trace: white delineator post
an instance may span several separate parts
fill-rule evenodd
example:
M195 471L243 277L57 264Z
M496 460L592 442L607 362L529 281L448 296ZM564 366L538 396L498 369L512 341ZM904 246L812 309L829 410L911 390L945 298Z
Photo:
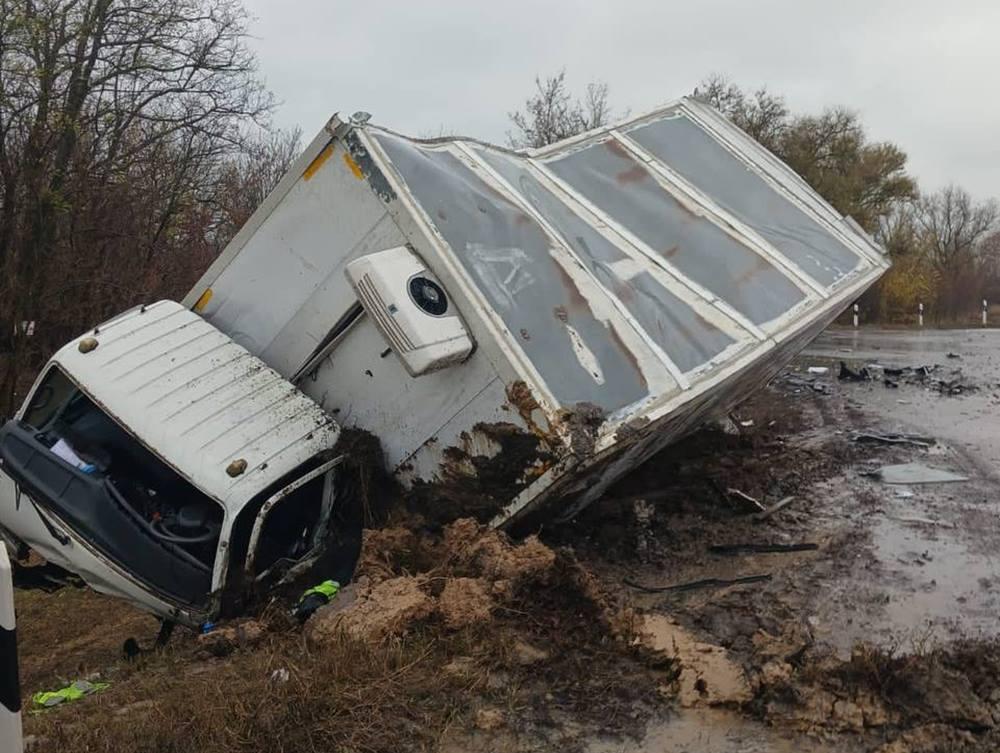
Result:
M985 326L987 325L988 303L986 299L983 299L982 304L982 325Z
M12 571L4 543L0 541L0 750L12 753L22 753L23 747L19 677L16 638L16 625L13 596Z
M859 306L856 302L853 306L853 325L856 329L859 325Z
M924 325L924 320L923 318L924 304L919 302L918 307L918 322L921 329Z

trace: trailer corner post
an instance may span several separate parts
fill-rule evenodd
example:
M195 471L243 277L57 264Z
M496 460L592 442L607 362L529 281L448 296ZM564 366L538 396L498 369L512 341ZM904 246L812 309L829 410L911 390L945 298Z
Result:
M0 542L0 749L14 753L22 753L23 747L20 694L12 574L10 563L4 542Z

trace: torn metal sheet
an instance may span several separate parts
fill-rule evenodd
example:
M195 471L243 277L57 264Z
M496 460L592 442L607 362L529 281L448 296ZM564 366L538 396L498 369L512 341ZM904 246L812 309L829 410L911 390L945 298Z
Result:
M917 463L900 464L884 466L869 474L885 483L902 485L947 483L968 481L969 477L946 470L936 468Z

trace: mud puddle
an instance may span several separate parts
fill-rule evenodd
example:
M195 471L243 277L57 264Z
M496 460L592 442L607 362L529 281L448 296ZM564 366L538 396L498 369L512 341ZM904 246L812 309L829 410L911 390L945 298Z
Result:
M806 736L785 733L743 716L737 712L721 708L696 708L682 710L668 718L652 722L640 741L622 741L600 740L592 742L586 749L587 753L800 753L805 750L817 753L853 753L863 748L842 744L832 747Z

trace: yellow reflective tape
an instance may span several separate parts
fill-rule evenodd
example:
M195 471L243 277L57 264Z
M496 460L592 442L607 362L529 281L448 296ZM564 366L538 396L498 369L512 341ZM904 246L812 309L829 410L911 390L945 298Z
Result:
M364 175L360 167L346 151L343 156L344 161L357 179L363 179Z
M213 292L211 288L207 288L202 294L193 306L193 311L196 313L201 313L210 301L213 295Z
M311 179L333 153L334 145L332 141L315 157L305 170L303 174L303 179L307 181Z

